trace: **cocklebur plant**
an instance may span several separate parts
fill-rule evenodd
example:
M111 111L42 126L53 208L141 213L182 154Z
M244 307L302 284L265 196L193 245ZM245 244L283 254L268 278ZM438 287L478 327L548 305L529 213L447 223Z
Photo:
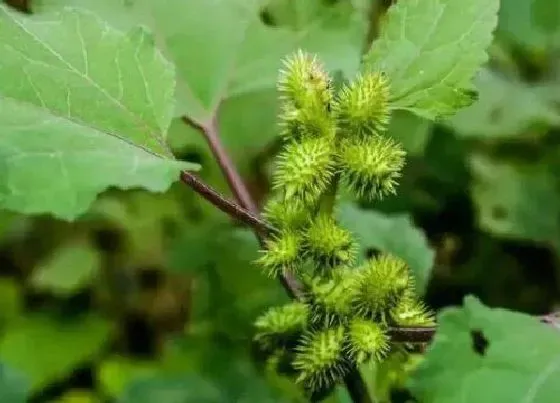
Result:
M265 246L257 262L267 275L276 276L287 273L298 276L304 288L301 299L281 307L274 307L257 319L255 339L274 362L289 362L289 369L277 367L292 376L311 394L322 396L360 364L373 360L381 360L392 350L388 331L389 326L432 324L433 320L431 313L416 296L413 278L406 263L397 256L382 254L356 267L357 244L351 232L340 226L335 217L338 186L346 186L356 197L373 200L395 193L398 178L404 165L405 153L401 145L385 134L390 118L390 83L382 73L372 72L361 75L335 93L330 77L317 58L299 51L286 60L278 82L281 103L280 125L285 145L277 159L273 180L273 194L265 209L265 216L278 230L265 241Z

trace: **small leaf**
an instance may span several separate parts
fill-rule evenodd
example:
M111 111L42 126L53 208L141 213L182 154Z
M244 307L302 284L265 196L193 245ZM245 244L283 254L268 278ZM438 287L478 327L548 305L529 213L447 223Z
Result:
M438 317L438 330L426 356L411 379L410 388L417 398L424 403L509 403L513 402L536 403L556 403L560 394L560 338L557 330L528 315L498 308L493 309L485 306L474 297L470 296L465 299L463 308L450 308L443 311Z
M357 238L360 245L362 258L366 256L367 251L371 249L394 254L407 262L415 277L418 290L421 294L427 285L434 260L435 253L428 245L424 234L414 226L409 216L405 214L393 215L387 215L371 210L362 210L351 204L345 204L340 207L338 215L342 225L350 230Z
M36 315L29 317L22 318L20 322L14 323L5 331L0 343L0 361L20 371L29 378L32 391L34 392L53 382L62 379L77 366L93 358L100 351L108 337L110 328L106 322L99 318L91 316L72 322L55 320L49 317Z
M1 168L6 174L0 177L1 207L25 213L51 213L60 218L71 219L84 212L97 194L111 185L126 188L141 186L152 191L165 191L177 178L181 169L191 169L195 166L174 160L167 146L165 136L173 114L174 69L154 47L150 34L139 28L124 34L112 28L89 12L67 9L61 13L34 17L22 16L0 5L0 124L3 130L0 136Z
M470 80L477 70L487 59L486 49L492 41L492 33L497 23L499 0L408 0L398 2L390 8L379 39L374 42L365 60L365 68L384 72L388 75L391 88L393 108L407 109L421 116L432 119L440 116L452 114L455 110L471 103L473 87Z
M69 295L78 290L89 282L100 268L101 262L99 253L93 246L82 241L71 241L54 250L50 257L34 269L31 279L32 285L36 288L50 291L61 296Z
M554 177L545 165L514 165L510 163L497 161L481 154L473 154L470 159L470 164L474 179L472 187L472 195L478 211L478 221L481 228L494 234L509 238L530 240L544 242L555 242L560 240L560 198L556 189Z

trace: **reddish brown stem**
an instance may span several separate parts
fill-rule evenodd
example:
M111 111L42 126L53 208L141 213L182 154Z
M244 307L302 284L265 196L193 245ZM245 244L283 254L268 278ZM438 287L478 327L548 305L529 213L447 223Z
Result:
M235 168L218 135L218 123L214 117L208 125L200 125L195 123L186 117L182 117L184 122L201 130L208 144L226 179L230 188L239 204L254 215L258 215L258 209L241 177Z
M181 174L181 181L193 189L205 199L230 216L250 226L253 230L259 234L259 237L264 237L265 235L275 231L275 229L250 211L227 199L215 190L200 180L192 173L184 170Z

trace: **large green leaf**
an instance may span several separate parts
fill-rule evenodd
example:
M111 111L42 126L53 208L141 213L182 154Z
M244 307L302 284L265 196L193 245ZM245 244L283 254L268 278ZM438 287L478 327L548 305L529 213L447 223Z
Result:
M97 193L112 185L127 188L140 186L153 191L164 191L177 178L180 169L195 167L175 161L167 146L165 137L173 113L174 69L155 48L150 34L141 27L126 34L116 31L90 12L67 9L63 12L32 18L18 14L0 5L0 124L2 128L0 147L3 166L1 207L28 213L51 213L61 218L71 219L85 211Z
M492 309L485 306L473 297L466 297L463 308L450 308L440 314L438 320L438 330L425 358L412 378L410 385L412 392L424 403L509 403L513 402L534 403L556 403L560 394L560 334L558 330L541 323L538 319L524 314L496 308Z
M363 258L368 250L373 249L383 252L391 253L405 260L410 267L415 277L419 292L423 292L429 279L434 260L435 254L428 245L424 234L416 228L407 214L389 215L369 210L362 210L351 204L345 204L340 207L338 214L341 224L353 232L359 241L361 258Z
M556 244L560 239L560 197L557 191L553 175L546 165L540 165L516 164L494 160L481 154L473 154L470 159L470 165L474 179L472 187L472 195L477 208L479 225L485 230L503 237L538 241Z
M4 334L0 342L0 361L20 371L29 378L32 390L37 391L51 382L58 380L66 375L77 366L93 358L101 351L108 337L110 328L108 324L99 318L93 316L74 321L60 321L44 316L34 316L22 318L19 322L11 324Z
M476 71L487 59L486 49L492 41L492 33L497 23L499 0L408 0L398 2L390 8L379 38L372 44L371 49L365 59L365 68L384 72L388 75L391 87L391 100L394 108L408 109L419 115L430 118L451 114L458 108L471 103L472 78Z

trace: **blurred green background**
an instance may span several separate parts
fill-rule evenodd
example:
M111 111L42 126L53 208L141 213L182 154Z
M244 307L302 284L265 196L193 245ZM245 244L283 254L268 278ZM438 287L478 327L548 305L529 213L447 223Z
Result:
M71 224L45 216L24 216L0 211L0 402L19 402L26 392L30 402L65 402L69 403L298 402L304 401L292 383L269 372L251 344L253 319L267 307L288 300L278 283L263 276L252 263L259 251L253 234L214 208L180 182L164 194L110 190L102 194L87 213ZM474 294L487 304L540 315L554 310L559 299L560 241L560 2L556 0L502 0L499 23L488 64L477 74L478 100L450 119L434 123L401 111L393 116L390 132L408 150L408 161L397 196L360 208L345 199L340 216L362 241L363 257L381 250L395 251L423 274L426 303L436 310L460 303L466 294ZM270 161L278 150L275 83L278 60L299 47L318 54L332 72L350 80L359 69L360 56L383 22L384 1L289 0L247 1L245 11L260 19L250 25L239 10L240 0L200 1L33 0L29 5L34 13L46 13L70 4L90 9L123 30L141 22L162 30L188 85L197 91L198 105L180 95L169 139L177 157L202 164L201 178L227 195L231 195L201 133L181 120L183 114L203 120L216 111L221 137L260 206L269 192ZM406 393L387 394L387 379L374 385L372 372L367 378L381 400L406 401ZM221 69L207 69L214 57L222 57ZM350 402L342 389L330 401ZM29 2L5 1L20 8Z

